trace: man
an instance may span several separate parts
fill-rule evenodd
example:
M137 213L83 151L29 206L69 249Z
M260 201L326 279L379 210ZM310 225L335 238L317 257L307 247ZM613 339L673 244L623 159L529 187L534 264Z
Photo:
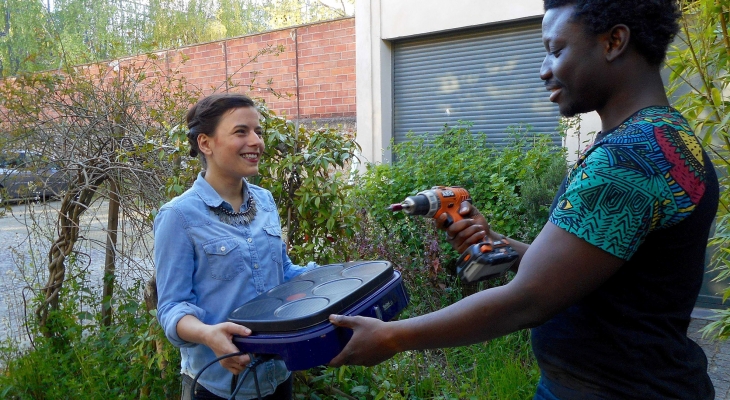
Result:
M376 365L401 351L464 345L488 340L523 328L532 328L533 349L542 373L535 399L641 398L714 399L714 390L706 372L708 362L700 347L685 335L702 280L706 244L717 207L719 189L714 170L685 119L669 105L659 71L668 46L677 31L678 7L674 0L544 0L543 39L547 53L540 72L550 96L565 116L597 110L603 126L593 145L572 168L555 200L549 220L531 246L511 240L521 257L518 272L509 284L479 292L437 312L388 324L370 318L331 316L332 323L355 330L352 340L330 364ZM450 244L460 252L487 236L493 240L500 238L476 208L464 203L461 212L466 218L445 229Z

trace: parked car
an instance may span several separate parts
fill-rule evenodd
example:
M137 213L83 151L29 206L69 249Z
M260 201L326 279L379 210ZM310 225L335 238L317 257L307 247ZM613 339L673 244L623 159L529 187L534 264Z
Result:
M8 202L16 202L26 200L44 200L59 197L68 189L68 182L64 177L63 172L55 165L46 160L38 154L29 151L21 150L19 151L6 151L0 154L0 204Z

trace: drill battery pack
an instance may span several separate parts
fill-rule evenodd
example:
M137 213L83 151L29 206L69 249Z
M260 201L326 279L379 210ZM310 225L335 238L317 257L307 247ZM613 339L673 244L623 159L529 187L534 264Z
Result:
M514 262L518 259L519 255L509 244L507 240L503 239L495 242L483 242L472 245L457 260L455 269L458 277L464 283L472 283L488 279L497 276L501 274L513 266Z

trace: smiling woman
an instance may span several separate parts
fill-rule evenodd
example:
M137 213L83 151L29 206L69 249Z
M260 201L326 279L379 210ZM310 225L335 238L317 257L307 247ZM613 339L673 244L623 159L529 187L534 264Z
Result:
M306 266L294 265L287 254L276 205L269 191L251 183L246 179L258 174L259 163L265 147L259 112L250 98L239 94L217 94L202 99L188 111L187 118L190 155L199 157L204 168L190 189L161 208L154 222L154 254L159 300L157 316L170 342L181 349L184 399L228 398L233 390L237 377L252 361L249 355L237 355L238 349L232 342L233 335L248 336L252 331L245 326L224 321L234 309L270 289L316 266L313 262ZM282 360L269 360L254 371L260 385L254 383L253 375L245 375L239 392L240 398L291 399L292 391L291 375ZM232 355L207 369L205 365L224 355ZM201 371L205 371L194 386L193 380Z

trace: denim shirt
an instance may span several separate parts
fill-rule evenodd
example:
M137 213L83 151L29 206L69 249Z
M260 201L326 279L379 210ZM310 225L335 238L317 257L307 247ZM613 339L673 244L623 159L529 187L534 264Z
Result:
M305 267L294 265L287 255L276 205L269 191L244 181L249 196L253 196L257 209L256 217L248 224L233 225L222 222L211 208L222 205L232 212L231 205L223 200L200 173L191 189L162 206L154 221L154 260L156 268L158 295L159 299L157 317L167 337L182 352L181 372L193 377L208 363L216 358L214 352L205 345L183 341L179 336L176 327L180 319L186 315L193 315L206 324L211 325L227 321L228 315L243 303L307 270L317 266L312 261ZM277 385L285 380L289 374L282 360L272 360L256 368L262 397L273 392ZM211 392L222 397L230 396L231 373L216 362L204 371L198 382ZM251 372L236 398L256 398L256 392Z

